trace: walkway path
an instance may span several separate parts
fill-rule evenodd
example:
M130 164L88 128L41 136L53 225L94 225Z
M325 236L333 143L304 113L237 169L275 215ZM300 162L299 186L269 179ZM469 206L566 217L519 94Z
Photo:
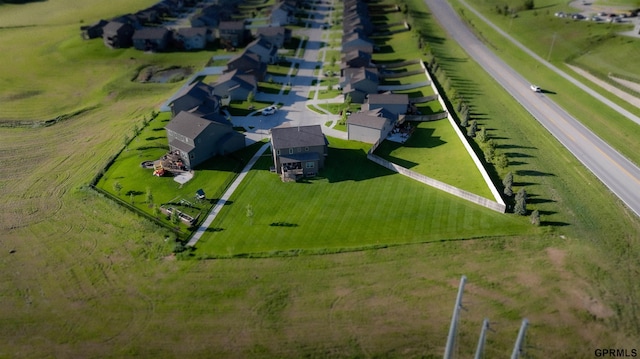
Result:
M270 145L270 143L265 143L254 155L243 169L238 176L219 200L200 227L196 231L187 244L187 246L195 246L195 245L213 221L234 192L260 157Z
M603 81L578 67L567 64L567 66L577 73L611 93L615 95L629 103L639 108L640 108L640 99L604 81ZM614 81L618 81L618 79L614 79Z

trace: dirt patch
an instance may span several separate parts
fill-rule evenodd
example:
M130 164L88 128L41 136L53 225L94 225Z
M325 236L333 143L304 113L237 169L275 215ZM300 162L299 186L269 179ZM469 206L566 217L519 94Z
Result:
M134 81L142 83L171 83L180 81L192 74L192 69L188 68L175 66L167 68L162 68L155 66L149 66L140 70Z

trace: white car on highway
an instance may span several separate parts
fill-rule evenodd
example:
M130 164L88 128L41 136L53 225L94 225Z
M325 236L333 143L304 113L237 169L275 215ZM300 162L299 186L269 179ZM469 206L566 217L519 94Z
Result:
M541 92L541 88L539 86L531 84L530 87L531 90L535 92Z

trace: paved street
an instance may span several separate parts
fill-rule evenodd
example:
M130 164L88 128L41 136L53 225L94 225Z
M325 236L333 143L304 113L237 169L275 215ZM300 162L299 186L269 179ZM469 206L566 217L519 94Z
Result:
M500 84L583 164L591 171L637 215L640 216L640 169L630 161L613 149L555 103L543 93L534 93L529 88L530 82L515 71L495 55L471 32L445 0L424 0L432 13L454 40ZM618 111L617 105L607 100L602 103ZM589 92L594 92L572 78L573 83ZM639 119L631 113L624 114L632 120L640 123ZM553 66L533 54L536 59L546 66ZM563 73L562 77L571 77L567 74ZM516 41L508 36L510 41Z

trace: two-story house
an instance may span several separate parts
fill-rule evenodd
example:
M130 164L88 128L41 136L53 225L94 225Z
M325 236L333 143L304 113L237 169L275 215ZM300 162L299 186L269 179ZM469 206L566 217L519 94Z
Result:
M308 177L315 176L324 166L325 157L328 155L328 142L323 133L320 125L313 125L309 126L285 127L271 128L271 145L275 171L280 175L283 181L294 180L303 177Z

